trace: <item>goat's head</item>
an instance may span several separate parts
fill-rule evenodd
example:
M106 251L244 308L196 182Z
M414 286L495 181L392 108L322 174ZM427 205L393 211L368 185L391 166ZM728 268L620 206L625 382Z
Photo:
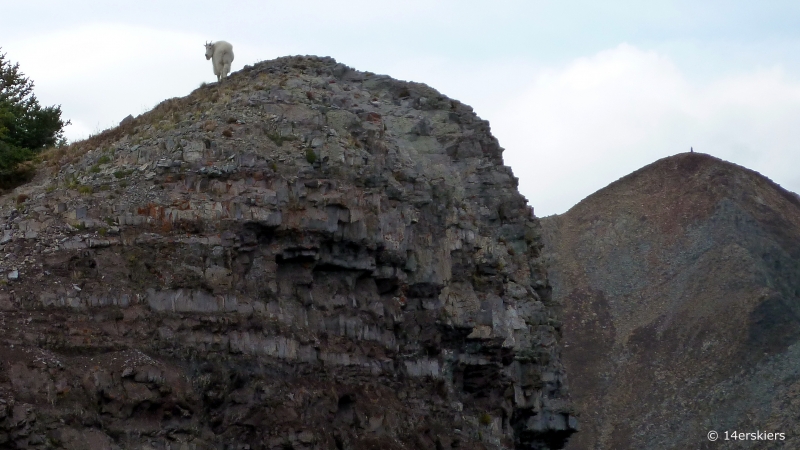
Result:
M205 55L207 60L211 59L213 55L214 48L214 44L206 41L205 46L206 50Z

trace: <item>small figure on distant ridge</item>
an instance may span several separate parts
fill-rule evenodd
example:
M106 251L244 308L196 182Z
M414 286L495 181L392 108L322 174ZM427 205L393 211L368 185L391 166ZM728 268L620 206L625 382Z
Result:
M690 152L693 153L693 147L690 147Z
M205 45L206 51L205 55L207 60L211 59L214 73L220 83L230 72L231 68L231 64L234 58L234 55L231 44L225 41L218 41L213 43L207 42Z

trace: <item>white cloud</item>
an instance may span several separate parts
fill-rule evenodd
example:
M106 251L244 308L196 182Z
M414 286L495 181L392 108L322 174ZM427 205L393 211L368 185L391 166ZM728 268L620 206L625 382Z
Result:
M683 73L665 56L624 44L591 57L576 59L562 68L539 70L519 96L492 109L493 131L505 148L505 160L520 178L520 189L541 216L563 212L582 199L613 181L661 157L695 149L757 170L791 190L800 190L796 167L800 167L800 98L800 83L789 79L779 67L719 78L704 84L693 82L691 76Z

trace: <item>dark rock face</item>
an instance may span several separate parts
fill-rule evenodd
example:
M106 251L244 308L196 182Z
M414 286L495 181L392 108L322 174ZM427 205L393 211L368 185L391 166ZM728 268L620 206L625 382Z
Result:
M714 429L724 441L724 431L785 433L783 439L742 442L729 440L721 445L760 448L800 448L800 301L800 199L757 173L706 155L693 153L662 159L595 193L563 215L543 219L543 234L554 298L564 302L564 362L571 379L570 391L580 415L582 429L566 448L581 449L661 449L716 448L721 442L709 443L707 433Z
M0 301L0 446L7 448L339 449L560 448L578 425L570 410L560 358L560 322L540 258L539 224L516 189L516 179L502 163L501 148L472 109L425 86L358 72L328 58L296 57L261 63L230 76L222 86L204 86L185 98L166 101L151 112L49 158L55 168L0 201L3 226Z

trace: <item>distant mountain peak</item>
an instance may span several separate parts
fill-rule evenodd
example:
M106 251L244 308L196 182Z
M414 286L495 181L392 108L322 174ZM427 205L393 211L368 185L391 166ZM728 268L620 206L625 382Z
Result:
M702 153L684 153L657 160L589 196L563 215L542 219L545 256L556 302L564 304L565 363L571 380L571 390L584 426L567 448L624 449L696 448L709 430L762 429L777 431L793 429L800 401L796 363L800 346L800 203L797 196L756 172ZM799 437L787 434L777 446L800 447Z

